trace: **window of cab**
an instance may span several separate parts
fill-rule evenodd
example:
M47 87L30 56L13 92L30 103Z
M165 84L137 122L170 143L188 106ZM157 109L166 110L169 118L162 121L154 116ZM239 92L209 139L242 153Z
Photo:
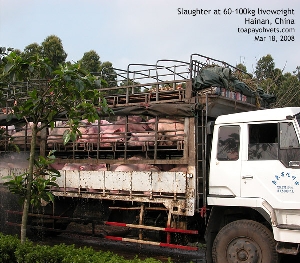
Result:
M236 125L232 125L228 126L223 126L219 127L218 136L217 157L218 160L225 161L234 161L239 159L240 139L240 126Z
M258 124L248 124L248 136L249 134L248 143L248 160L274 160L278 159L278 123L262 123Z

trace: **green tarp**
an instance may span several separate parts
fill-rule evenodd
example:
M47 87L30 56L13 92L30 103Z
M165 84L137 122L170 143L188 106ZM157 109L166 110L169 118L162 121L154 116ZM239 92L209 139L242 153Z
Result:
M204 89L210 87L221 87L227 89L233 90L239 92L244 95L250 97L259 97L263 100L269 103L275 102L276 98L274 95L267 94L260 88L253 90L250 88L243 82L237 79L232 73L230 68L227 68L216 66L203 68L193 80L193 90L199 90Z

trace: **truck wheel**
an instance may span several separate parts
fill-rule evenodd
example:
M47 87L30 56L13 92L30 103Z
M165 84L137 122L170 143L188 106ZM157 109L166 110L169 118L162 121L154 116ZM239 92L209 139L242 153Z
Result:
M278 263L278 255L275 249L275 242L271 232L268 228L257 222L249 220L239 220L230 223L222 228L215 238L212 249L213 263Z

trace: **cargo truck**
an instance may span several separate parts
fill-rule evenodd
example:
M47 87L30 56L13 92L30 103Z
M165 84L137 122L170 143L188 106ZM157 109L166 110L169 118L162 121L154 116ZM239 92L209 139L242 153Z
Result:
M55 197L54 203L44 204L43 214L32 212L30 223L32 230L41 229L58 233L63 232L71 221L90 224L95 235L98 225L123 231L107 231L104 237L109 239L178 249L197 250L198 241L206 242L206 262L255 262L272 263L279 262L279 254L298 255L300 240L300 126L300 107L278 108L272 109L273 97L253 87L258 85L245 73L228 63L197 54L192 54L188 62L173 60L160 60L153 64L130 64L126 70L113 70L121 84L114 87L100 89L114 113L110 116L100 115L96 123L82 122L82 137L65 145L61 142L63 131L67 128L63 119L58 119L54 129L49 128L39 135L37 153L45 155L55 149L56 160L53 166L62 175L55 180L58 186L49 189ZM15 158L10 166L8 159L1 167L1 177L24 172L25 167L17 167L21 163L8 146L14 142L23 153L28 152L30 144L30 125L25 125L23 130L11 132L11 141L1 138L1 157ZM19 212L2 207L7 224L14 224L8 219ZM12 125L5 124L6 117L2 113L1 126L8 132ZM105 70L94 74L109 79Z

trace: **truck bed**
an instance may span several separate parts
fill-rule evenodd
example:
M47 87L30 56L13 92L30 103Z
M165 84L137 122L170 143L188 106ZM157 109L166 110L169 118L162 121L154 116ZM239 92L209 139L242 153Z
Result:
M213 120L220 115L257 109L259 107L256 98L244 96L240 91L218 86L194 90L193 85L193 79L204 64L197 64L196 69L188 63L177 61L160 61L155 65L148 65L141 70L130 70L124 71L125 79L130 80L127 85L106 88L102 88L98 91L104 94L109 107L113 110L114 115L108 116L99 111L99 119L113 124L123 118L125 127L122 132L115 132L114 136L118 135L121 140L111 141L107 144L101 143L100 138L105 132L99 132L93 135L96 141L70 142L65 145L58 140L49 144L48 138L51 132L50 128L40 135L36 152L47 155L49 151L55 150L57 168L61 171L61 176L57 180L59 187L50 190L57 196L142 202L162 204L174 214L183 215L193 215L202 205L199 199L203 198L204 191L200 189L205 185L205 169L206 157L205 148L206 124L208 120ZM3 111L0 115L0 124L3 130L0 140L0 156L8 156L15 151L14 143L18 140L10 140L14 135L7 135L8 127L13 125L24 133L17 138L20 142L17 146L21 152L28 152L30 144L30 127L24 123L20 123L13 115L7 122L7 115ZM147 135L148 131L154 134L154 139L147 141L135 146L128 144L135 131L129 131L129 117L139 116L142 120L133 123L138 125L147 124L150 119L155 119L155 128L162 117L183 124L180 137L176 128L163 133L156 128L141 133ZM12 91L16 93L25 94L31 88L26 84L19 83L3 91L6 101L6 113L10 111ZM112 167L121 166L138 165L156 166L157 170L147 170L114 171ZM72 164L77 164L81 167L95 165L102 166L104 170L64 170L63 166ZM0 162L2 176L13 173L15 167L7 167L7 163ZM56 116L57 127L64 127L64 113ZM167 63L174 62L176 66L162 66L162 62ZM102 127L98 121L96 129L100 131ZM186 167L183 171L172 169ZM173 133L172 138L168 133ZM191 68L196 71L191 72Z

